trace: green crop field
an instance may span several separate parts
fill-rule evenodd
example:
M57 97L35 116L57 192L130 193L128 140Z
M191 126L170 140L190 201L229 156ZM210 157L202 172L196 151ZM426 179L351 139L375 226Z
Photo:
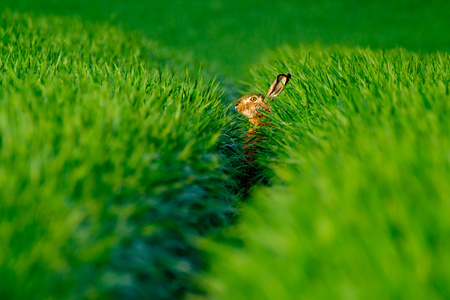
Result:
M275 174L273 185L256 193L253 205L246 209L242 222L231 236L243 238L244 246L213 244L208 246L214 254L214 268L204 282L218 299L448 299L450 295L450 238L450 135L450 58L449 54L417 55L403 50L377 51L362 49L300 47L282 50L272 55L283 58L269 68L256 68L254 75L258 88L265 88L275 69L285 69L298 76L291 81L287 92L274 105L273 127L266 131L267 142L260 160Z
M0 299L450 299L450 153L450 4L443 0L358 1L354 0L219 1L83 0L3 0L0 7ZM251 124L231 109L233 101L245 93L265 92L277 74L290 72L293 78L272 105L271 125L259 132L264 138L256 158L259 174L248 179L243 162L243 135ZM252 183L249 193L243 190Z
M228 216L233 213L233 183L226 175L226 165L217 143L230 119L220 102L221 92L217 83L203 80L180 62L161 53L157 45L138 34L129 34L109 26L84 23L75 18L35 17L25 14L6 12L1 15L0 137L0 197L1 201L0 234L0 299L89 298L144 298L148 293L157 298L171 298L189 289L190 275L202 266L202 262L192 243L193 239L229 222Z

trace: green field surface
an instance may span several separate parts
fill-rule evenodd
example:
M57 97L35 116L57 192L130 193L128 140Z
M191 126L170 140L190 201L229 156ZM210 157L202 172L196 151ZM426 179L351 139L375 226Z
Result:
M38 17L5 11L1 16L0 39L0 194L1 204L0 227L0 298L4 299L143 298L150 294L154 298L173 298L190 289L191 276L203 265L201 256L192 243L193 239L229 222L235 199L232 189L234 184L225 173L227 158L220 154L217 142L230 118L220 101L221 93L218 85L189 72L184 65L139 34L126 33L113 27L82 22L77 18Z
M287 48L271 55L281 58L277 64L254 69L256 88L265 89L275 70L283 69L297 75L274 104L273 127L265 131L267 142L259 160L275 174L272 186L258 190L251 205L244 210L243 220L230 236L243 239L243 244L205 243L214 255L212 272L202 283L208 286L213 299L449 299L450 295L450 218L450 134L450 56L446 54L418 55L403 50L381 51L337 47L322 48L304 46L299 48Z
M450 28L450 5L447 0L377 0L287 0L274 2L270 0L205 0L168 0L164 1L142 0L131 1L117 0L2 0L0 5L20 10L41 12L46 14L75 15L91 21L105 21L141 31L154 40L159 41L184 55L202 61L204 67L213 71L217 75L225 74L229 80L233 81L245 79L249 70L265 52L287 45L295 46L301 43L320 43L325 45L344 44L350 46L369 46L375 48L393 48L399 46L413 51L430 52L437 50L450 51L450 36L448 32Z
M263 299L450 299L450 290L450 140L450 2L442 0L357 1L353 0L220 1L82 0L2 0L0 10L0 299ZM257 157L260 173L254 178L245 177L242 148L243 135L250 125L244 117L233 112L230 104L245 93L264 93L277 74L289 72L293 78L273 104L272 126L260 131L265 138ZM255 184L247 194L242 187Z

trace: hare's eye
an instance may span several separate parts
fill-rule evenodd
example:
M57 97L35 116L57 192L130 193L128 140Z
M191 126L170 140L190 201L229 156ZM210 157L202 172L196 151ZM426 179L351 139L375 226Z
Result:
M250 99L253 103L256 99L256 97L251 97Z

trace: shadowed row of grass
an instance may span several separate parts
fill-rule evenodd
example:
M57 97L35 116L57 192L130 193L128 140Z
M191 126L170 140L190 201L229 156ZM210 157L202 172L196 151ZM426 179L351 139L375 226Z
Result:
M77 18L46 17L3 11L0 22L0 195L1 203L0 226L0 299L148 298L157 299L172 299L192 290L190 279L203 265L202 255L192 243L196 238L228 223L235 199L233 192L234 184L226 174L231 161L222 154L237 146L229 141L219 150L218 139L227 140L222 128L230 119L220 101L222 93L218 85L188 71L186 63L137 33L125 32L111 26L82 22Z
M278 70L289 71L293 76L285 91L273 104L274 114L270 116L273 127L263 131L268 140L258 158L275 176L270 187L263 188L254 195L251 206L245 210L242 222L231 236L242 238L244 243L235 246L219 243L209 245L214 258L211 272L202 283L208 287L213 299L448 299L450 295L449 282L450 259L447 253L450 246L450 197L450 135L450 58L448 54L417 55L403 50L377 51L361 48L351 49L343 47L322 48L305 46L298 48L284 48L267 56L270 65L256 67L254 74L255 85L250 90L264 90Z

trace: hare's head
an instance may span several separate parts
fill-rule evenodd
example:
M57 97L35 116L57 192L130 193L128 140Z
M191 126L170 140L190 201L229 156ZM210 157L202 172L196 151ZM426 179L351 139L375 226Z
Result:
M278 75L270 87L265 96L262 94L250 94L242 97L236 101L235 106L236 110L251 120L254 119L260 118L264 116L261 111L265 111L271 114L271 109L270 104L266 100L266 96L271 100L275 97L280 94L291 77L290 73Z

